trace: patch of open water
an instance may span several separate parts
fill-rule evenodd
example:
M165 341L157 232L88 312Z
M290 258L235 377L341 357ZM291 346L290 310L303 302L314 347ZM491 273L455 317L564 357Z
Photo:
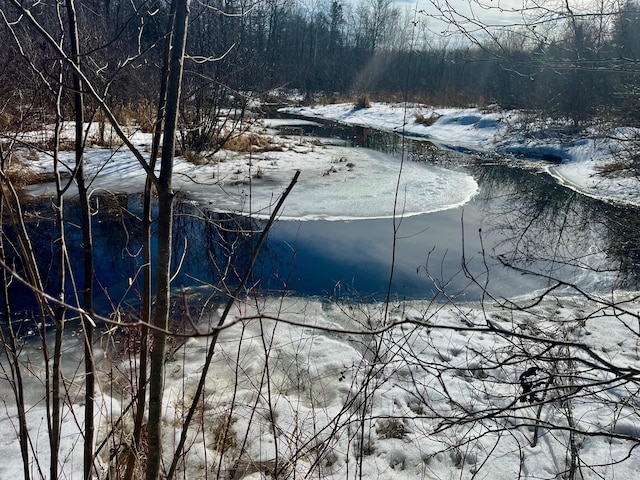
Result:
M393 300L442 298L443 292L459 301L480 299L485 289L496 297L520 296L550 286L556 278L598 292L620 287L637 288L640 251L638 212L630 207L617 207L583 196L558 185L546 175L451 152L442 152L423 142L402 142L399 136L361 129L308 126L290 127L300 134L347 138L350 143L399 155L404 151L407 161L426 161L464 170L475 177L481 192L465 206L406 218L345 221L277 221L257 262L250 285L266 292L381 301L389 294ZM264 220L214 213L186 201L176 206L174 250L175 288L191 292L196 286L221 297L234 287L247 267ZM141 260L139 230L140 197L119 196L102 199L94 223L98 304L105 314L115 307L137 304ZM51 222L42 217L34 216L28 224L49 291L56 291ZM33 307L32 296L15 281L10 287L14 310L24 310L26 318ZM80 235L70 207L67 239L70 245L80 244ZM76 266L75 278L81 278L81 251L71 251L71 263ZM47 200L32 206L34 212L51 208Z

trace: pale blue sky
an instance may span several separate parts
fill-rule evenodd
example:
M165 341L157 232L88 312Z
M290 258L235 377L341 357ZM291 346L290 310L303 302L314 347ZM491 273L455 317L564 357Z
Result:
M447 30L447 24L438 25L437 18L443 18L450 23L452 19L469 30L474 30L473 23L497 27L501 25L521 25L529 23L542 14L565 11L566 0L394 0L396 4L412 9L424 10L428 15L427 23L432 31ZM617 0L568 0L573 13L596 12L603 8L615 8L618 4ZM443 13L438 10L439 6Z

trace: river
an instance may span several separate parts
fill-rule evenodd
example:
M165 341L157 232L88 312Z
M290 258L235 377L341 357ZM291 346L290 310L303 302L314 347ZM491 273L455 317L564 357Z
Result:
M307 124L283 126L283 133L316 136L332 142L346 142L354 148L373 148L412 162L424 162L462 171L473 176L480 188L479 193L464 206L417 216L347 221L277 221L257 261L248 288L265 293L308 296L355 301L397 301L419 299L462 302L488 297L509 298L525 295L562 283L556 291L570 290L573 284L590 291L607 292L615 288L638 288L638 209L613 205L581 195L558 184L542 170L543 160L524 162L512 159L481 157L458 152L439 150L426 142L404 140L394 134L334 125ZM232 290L248 266L258 235L266 221L212 211L191 201L177 203L174 235L174 287L178 298L221 299ZM135 308L139 297L141 260L139 239L141 198L135 194L102 197L94 221L98 309L107 314L114 308ZM27 223L43 272L55 272L56 266L52 262L52 227L45 215L33 215ZM32 295L15 281L10 287L14 310L29 318L34 307ZM72 201L69 205L68 244L80 244L80 231L75 225ZM49 207L48 200L30 203L31 212L45 212ZM81 265L80 251L71 251L71 264ZM55 292L54 275L46 281L47 289Z

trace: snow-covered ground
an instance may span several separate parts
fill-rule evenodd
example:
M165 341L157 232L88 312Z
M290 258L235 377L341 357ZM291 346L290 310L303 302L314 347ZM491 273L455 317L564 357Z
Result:
M358 478L360 470L367 479L563 478L574 463L578 478L634 478L640 468L640 456L635 450L640 440L640 425L637 377L623 378L610 368L631 369L640 367L636 318L621 310L638 308L635 302L616 310L581 299L550 299L526 311L513 312L490 305L460 308L416 302L392 307L386 316L384 305L334 305L307 299L261 299L236 305L218 342L200 411L188 440L189 448L180 478L195 479L226 477L238 459L238 470L233 478L270 479L274 468L281 468L278 478ZM208 346L208 338L192 338L168 356L165 396L166 451L171 453L180 434L185 411L191 403ZM131 393L128 358L111 352L111 360L102 359L98 401L98 442L102 441L129 401ZM80 362L79 346L74 343L65 356L71 397L65 409L63 438L64 478L81 478L81 452L77 423L82 424L82 400L75 396L79 378L71 359ZM26 349L21 359L32 368L26 405L36 457L46 472L47 464L46 416L41 385L32 381L42 370L41 352ZM13 407L9 406L0 420L4 434L0 446L0 478L20 478L21 470ZM131 432L130 412L99 455L99 472L122 460L108 456L124 448ZM522 387L531 368L537 368L533 401ZM2 401L11 406L11 393L3 386ZM219 311L209 320L216 324Z
M259 126L261 133L273 139L273 144L264 151L251 154L223 151L202 162L192 163L181 157L176 158L174 169L174 188L200 204L221 211L241 212L258 216L270 216L272 206L285 189L297 170L302 171L299 180L289 197L279 218L305 220L348 220L392 217L397 201L397 212L407 216L437 211L463 205L477 193L477 184L470 175L433 166L411 162L400 163L398 159L373 150L348 148L343 145L302 137L277 137L272 128L282 125L283 121L267 120ZM142 191L145 177L136 159L125 149L89 148L85 154L88 175L93 178L92 188L115 193L137 193ZM53 172L53 159L41 153L35 158L31 156L25 166L35 173ZM55 193L54 183L33 184L24 189L27 194L35 196ZM143 153L149 149L152 136L138 132L132 138ZM61 152L61 162L71 167L74 162L74 152Z
M397 180L400 175L398 204L406 216L461 206L477 193L477 185L469 175L428 165L405 162L400 170L399 160L372 150L347 148L343 145L306 138L273 137L272 149L250 155L222 150L198 166L180 157L176 159L174 182L176 189L186 192L196 201L220 210L241 212L267 216L276 199L286 187L296 170L301 170L300 179L285 207L282 218L336 220L389 217L393 215ZM619 128L604 132L558 135L558 125L527 123L527 117L517 112L484 110L477 108L438 108L416 105L373 103L369 109L354 109L353 104L284 108L284 112L405 134L409 137L427 140L441 147L481 154L506 154L529 158L552 157L562 160L560 164L540 163L544 168L561 182L587 195L640 205L640 194L635 177L628 175L602 175L598 170L609 163L622 159L638 135L636 130ZM98 173L92 187L115 192L140 192L145 179L134 157L124 149L89 148L85 154L89 172ZM52 172L53 160L42 152L24 165L36 173ZM150 144L150 135L135 131L131 138L144 154ZM28 186L26 192L32 195L53 193L53 183ZM262 121L262 134L274 135L273 129L287 122L280 120ZM62 152L61 160L73 166L73 152ZM438 118L430 125L419 123L417 117L428 118Z
M639 131L627 128L612 128L606 131L590 131L572 134L560 134L563 130L570 131L569 126L540 120L515 111L499 111L476 108L437 108L424 105L373 103L370 108L356 109L348 103L321 106L284 108L284 112L315 118L330 119L350 125L365 126L400 133L415 138L428 140L438 146L483 154L508 154L533 158L552 157L561 161L560 165L546 165L547 170L561 182L585 194L605 199L640 205L640 191L637 187L638 178L618 175L606 177L599 173L599 168L618 159L626 159L627 149L633 149L633 142L638 142ZM415 118L429 118L438 118L430 125L419 123Z
M308 298L262 298L237 302L218 342L199 417L188 440L189 449L180 479L228 478L250 478L282 478L369 478L395 479L634 478L640 469L640 432L638 300L619 291L606 298L552 297L523 310L491 302L459 305L418 302L391 304L336 304ZM224 208L266 213L297 168L302 170L298 197L292 197L283 215L294 218L356 219L391 215L400 165L397 161L368 150L354 151L339 145L323 145L304 139L278 139L280 149L248 156L224 151L214 162L199 166L177 159L176 185L201 203L227 201ZM634 180L595 175L597 166L611 159L604 136L566 141L550 138L529 139L509 136L508 124L517 122L516 114L483 112L477 109L435 109L441 116L431 127L415 123L415 112L428 117L433 108L378 104L357 112L348 104L289 110L301 114L407 133L447 147L488 153L518 152L533 156L552 153L564 161L550 169L559 179L592 195L638 202ZM404 165L401 178L403 212L409 214L461 205L476 193L477 186L470 176L422 165ZM172 451L199 378L209 337L191 338L168 357L165 403L166 452ZM99 356L98 441L102 440L130 399L128 358L114 353L117 337L105 336ZM41 349L26 345L21 358L29 371L26 403L34 451L32 469L37 479L36 457L47 477L48 447L42 378L43 362ZM72 338L66 355L66 379L71 388L65 412L63 478L82 478L80 438L76 424L82 422L82 400L76 396L80 347ZM144 177L129 153L96 148L88 150L87 161L99 175L92 186L114 191L140 191ZM22 477L13 396L6 381L0 380L0 404L7 405L0 419L0 479ZM99 456L99 471L104 472L121 458L116 455L128 438L131 420L127 417ZM51 160L41 153L28 167L50 172ZM200 324L202 331L219 320L218 310ZM39 185L28 188L31 195L44 194L52 185ZM143 150L149 139L138 133L138 143ZM318 207L327 194L334 200ZM235 475L229 473L237 459Z

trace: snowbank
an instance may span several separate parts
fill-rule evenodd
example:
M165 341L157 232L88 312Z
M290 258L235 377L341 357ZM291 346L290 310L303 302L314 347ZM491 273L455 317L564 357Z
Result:
M583 478L633 478L640 465L640 458L633 452L640 435L637 400L634 396L634 384L617 380L607 365L640 369L635 336L626 332L637 320L619 310L601 309L598 304L574 299L550 300L526 311L510 311L488 305L466 305L464 309L417 302L391 307L387 316L384 304L340 305L302 299L262 298L253 303L238 303L218 340L201 407L188 439L184 478L195 479L236 470L234 478L267 478L277 468L284 477L341 479L358 477L392 479L454 478L558 478L570 467L570 448L575 448ZM172 452L201 374L209 337L189 339L168 356L165 398L166 453ZM128 359L113 353L99 365L102 372L98 405L98 441L102 440L130 400ZM47 444L43 402L30 397L27 409L35 426L31 432L41 460L46 463ZM99 457L104 471L120 457L109 458L128 440L128 415ZM1 458L16 460L0 463L0 477L19 474L19 457L16 441L0 443ZM64 451L71 453L78 438L69 409L63 439ZM81 464L74 454L62 460L66 478L81 477ZM26 349L23 358L37 364L40 351ZM538 382L530 392L523 390L523 378ZM596 355L588 355L578 345L588 345ZM80 404L72 403L73 415L80 413ZM69 369L67 381L78 380ZM535 367L536 378L524 375ZM219 310L209 320L217 324ZM1 420L9 430L10 419Z
M621 155L637 141L638 130L626 128L617 128L610 131L595 131L571 135L559 135L557 130L568 130L566 125L544 124L529 119L515 110L499 112L477 108L456 109L452 108L438 108L415 104L396 104L372 103L370 108L356 109L349 103L338 104L309 107L291 107L282 109L283 112L314 118L328 119L351 125L365 126L406 135L412 138L428 140L441 147L477 154L503 154L534 159L553 159L555 164L545 165L549 172L562 183L583 193L598 198L640 205L640 190L635 177L616 175L604 176L599 173L602 167L616 160L616 155ZM435 119L430 125L418 122L420 118Z

